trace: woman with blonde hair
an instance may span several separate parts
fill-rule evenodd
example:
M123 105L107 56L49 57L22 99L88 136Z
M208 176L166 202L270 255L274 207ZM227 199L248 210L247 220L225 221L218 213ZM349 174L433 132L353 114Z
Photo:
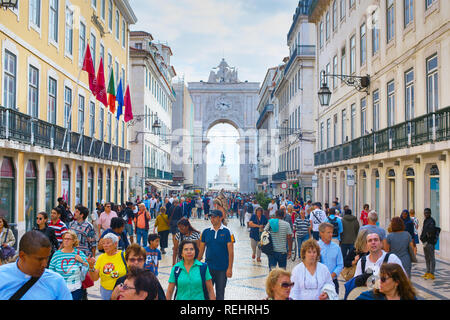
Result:
M292 271L291 281L294 283L290 296L293 300L337 300L338 296L335 290L335 286L328 268L324 264L320 263L320 247L318 243L315 239L310 239L302 243L301 251L301 255L302 262L296 266Z
M55 252L49 264L49 269L58 273L62 276L66 282L68 288L71 292L73 300L82 300L83 293L82 286L82 282L85 277L89 267L86 255L80 250L76 249L79 244L78 238L76 234L73 230L68 230L62 237L62 244L61 249Z
M293 300L289 297L291 289L294 285L291 281L291 273L283 269L279 268L276 268L271 271L266 279L266 289L267 297L263 300Z
M370 232L366 229L359 230L359 232L354 245L354 249L348 253L346 257L344 257L344 268L342 272L341 271L341 276L347 281L351 279L355 275L356 266L361 257L368 253L367 242L367 236Z

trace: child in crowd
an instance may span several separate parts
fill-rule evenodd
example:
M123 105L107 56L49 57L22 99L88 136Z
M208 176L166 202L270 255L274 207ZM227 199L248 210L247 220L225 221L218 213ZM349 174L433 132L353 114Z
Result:
M158 248L160 241L160 236L157 234L153 233L148 236L148 240L149 246L144 247L147 253L146 261L145 262L144 269L152 271L155 275L156 276L158 276L158 272L159 262L162 259L161 252Z

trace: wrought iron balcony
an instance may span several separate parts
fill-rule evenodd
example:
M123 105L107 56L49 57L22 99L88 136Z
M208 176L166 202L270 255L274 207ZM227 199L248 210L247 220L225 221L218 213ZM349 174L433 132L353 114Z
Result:
M173 174L170 172L168 172L150 167L145 167L145 178L151 179L164 180L173 180Z
M450 140L450 106L416 118L363 136L337 146L314 153L314 164L317 166L364 156L421 145L426 143Z
M130 150L108 144L91 137L74 132L68 131L66 136L66 129L40 119L34 118L15 109L5 108L0 106L0 139L6 139L35 146L38 146L50 149L64 151L86 156L91 156L97 158L106 160L119 161L123 163L130 163Z
M315 45L297 45L294 51L291 56L289 61L286 66L284 73L285 76L288 72L290 67L294 61L297 57L315 57L316 52Z

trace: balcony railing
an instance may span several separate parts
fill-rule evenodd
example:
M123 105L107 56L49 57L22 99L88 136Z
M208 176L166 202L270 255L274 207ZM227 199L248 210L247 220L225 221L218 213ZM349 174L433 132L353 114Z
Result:
M286 75L288 72L290 67L297 56L302 56L315 57L316 51L315 46L313 45L297 45L293 53L292 54L288 63L286 66L284 73Z
M324 150L314 153L314 164L317 166L364 156L421 145L425 143L450 140L450 106L416 118L363 136L346 143Z
M90 156L102 159L117 161L124 163L130 163L130 151L118 146L112 146L107 143L103 143L103 152L101 152L102 148L102 142L94 138L74 132L68 131L66 136L66 129L45 121L37 119L13 109L5 108L0 106L0 139L6 139L28 144L56 150L64 151L86 156Z
M145 167L145 177L149 179L166 180L173 180L173 174L170 172L168 172L150 167Z

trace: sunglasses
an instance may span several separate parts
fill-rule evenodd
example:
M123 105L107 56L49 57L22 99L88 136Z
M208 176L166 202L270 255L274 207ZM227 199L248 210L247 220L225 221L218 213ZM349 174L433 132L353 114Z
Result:
M389 277L381 276L380 279L380 281L384 283L384 282L388 281L386 280L392 277Z
M284 283L281 283L281 287L286 288L290 288L294 286L294 282L290 283L286 282L282 282Z

